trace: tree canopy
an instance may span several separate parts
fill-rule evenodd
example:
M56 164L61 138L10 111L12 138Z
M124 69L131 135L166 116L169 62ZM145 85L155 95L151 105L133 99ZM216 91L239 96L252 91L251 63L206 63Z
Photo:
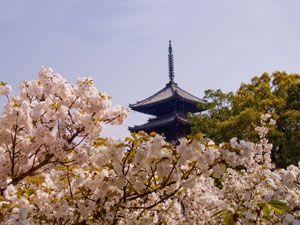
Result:
M242 83L240 87L236 93L224 93L219 89L215 91L210 89L205 91L204 99L208 102L200 105L207 110L200 114L190 116L190 120L193 124L192 129L192 135L199 133L204 134L218 143L230 141L231 138L235 137L249 141L258 141L258 136L254 129L260 121L260 115L263 113L270 113L277 122L276 126L271 126L268 135L269 140L273 143L272 158L278 167L285 167L291 164L297 164L300 159L300 91L299 74L288 74L285 72L274 72L271 76L267 73L263 73L260 77L256 76L252 78L250 83Z
M270 159L272 144L265 138L268 132L275 123L270 114L260 115L260 124L252 132L258 132L258 142L249 142L233 138L230 142L217 145L210 139L181 139L179 145L168 144L163 137L157 134L133 133L123 140L113 137L102 137L101 132L106 124L122 124L129 112L121 106L111 107L111 98L96 89L91 78L78 78L76 85L70 85L61 75L53 73L53 69L41 67L38 80L20 82L20 95L10 97L11 86L3 82L0 83L0 95L6 95L7 100L0 118L0 223L10 225L120 225L131 224L135 225L154 224L158 225L167 224L223 224L228 225L257 224L289 224L300 225L299 202L300 196L299 187L300 167L290 166L286 169L275 169ZM296 98L295 90L291 90L290 98ZM296 103L292 107L298 107Z

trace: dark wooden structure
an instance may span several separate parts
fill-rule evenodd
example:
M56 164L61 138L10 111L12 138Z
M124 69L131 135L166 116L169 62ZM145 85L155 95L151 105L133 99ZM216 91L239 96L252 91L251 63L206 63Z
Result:
M197 103L203 103L203 100L192 95L180 88L174 81L174 65L171 41L169 41L169 53L168 57L169 69L169 81L164 88L148 98L145 99L134 104L130 104L129 106L132 110L147 114L153 115L154 117L149 119L147 123L129 128L130 131L133 132L143 131L149 134L153 131L160 134L164 134L167 141L172 142L176 142L180 137L184 137L190 133L190 125L187 119L187 115L189 112L194 113L203 111L197 107Z

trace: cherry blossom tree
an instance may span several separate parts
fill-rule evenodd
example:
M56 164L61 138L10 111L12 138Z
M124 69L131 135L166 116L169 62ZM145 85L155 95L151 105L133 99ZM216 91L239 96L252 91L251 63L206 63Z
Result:
M268 130L267 126L274 125L275 121L268 115L262 115L261 125L256 128L261 138L257 144L233 138L230 143L223 143L218 146L211 140L198 136L193 140L182 139L177 147L166 142L163 137L154 133L147 135L143 132L133 133L123 141L113 137L102 137L101 132L106 124L122 124L129 112L121 106L111 106L110 97L96 89L91 78L79 78L74 86L69 84L62 76L53 73L52 69L42 67L39 73L39 80L24 81L19 85L20 96L8 97L12 87L2 81L0 85L0 95L6 95L7 99L0 122L0 222L5 224L169 224L300 224L300 168L292 165L286 169L275 170L270 159L271 145L266 138Z

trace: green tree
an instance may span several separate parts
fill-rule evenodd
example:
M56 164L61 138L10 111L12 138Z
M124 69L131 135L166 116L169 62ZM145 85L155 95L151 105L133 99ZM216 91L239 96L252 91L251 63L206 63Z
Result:
M300 75L296 74L288 74L285 72L274 72L271 76L267 73L263 73L260 77L256 76L252 78L249 84L242 83L240 87L236 93L223 93L220 89L216 90L206 90L204 99L208 101L200 106L207 110L197 115L190 115L190 120L193 124L191 132L193 136L199 133L205 134L205 136L212 139L218 143L227 142L234 137L245 140L254 141L258 141L258 134L253 128L259 124L261 113L270 113L277 122L275 126L269 126L270 131L268 135L269 140L273 143L273 160L278 167L285 167L291 164L297 164L300 159L300 82Z

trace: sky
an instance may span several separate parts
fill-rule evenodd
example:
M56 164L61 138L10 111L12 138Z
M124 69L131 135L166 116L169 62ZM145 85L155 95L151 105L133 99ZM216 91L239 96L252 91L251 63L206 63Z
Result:
M51 67L68 80L71 84L75 84L77 77L93 77L95 86L112 97L113 104L120 104L126 107L131 103L142 100L162 89L168 81L168 40L172 39L175 69L175 81L179 86L197 97L203 97L206 89L221 89L226 92L237 90L242 82L248 83L253 76L258 76L265 72L285 71L289 73L300 73L300 0L87 0L53 0L49 1L33 0L1 0L0 5L0 80L7 82L13 87L13 95L18 95L18 83L23 80L37 80L40 66ZM121 126L107 126L102 135L123 138L129 134L127 127L146 123L148 116L132 111L126 123ZM1 108L5 101L3 95L0 99Z

